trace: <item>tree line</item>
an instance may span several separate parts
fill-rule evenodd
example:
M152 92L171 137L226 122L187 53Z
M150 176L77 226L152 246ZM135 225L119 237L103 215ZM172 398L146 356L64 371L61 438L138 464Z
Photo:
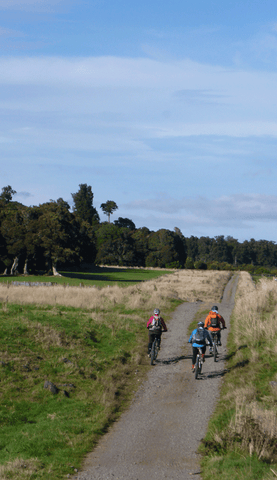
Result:
M232 237L217 236L213 238L207 237L185 237L177 226L173 231L165 229L150 231L147 227L137 228L131 219L120 217L112 223L109 216L118 208L115 202L110 200L100 206L109 219L105 222L100 222L99 214L93 205L93 195L91 187L86 184L80 184L77 192L72 194L73 204L72 212L69 204L61 198L35 206L27 207L12 199L16 193L11 186L3 187L0 196L0 271L13 275L17 273L32 274L44 272L57 274L59 269L81 268L93 264L146 267L214 269L237 269L246 268L250 271L267 270L277 273L277 245L272 241L251 239L240 243Z

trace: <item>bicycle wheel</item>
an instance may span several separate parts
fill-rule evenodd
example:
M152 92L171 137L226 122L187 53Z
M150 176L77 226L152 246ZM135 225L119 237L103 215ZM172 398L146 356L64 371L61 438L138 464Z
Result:
M199 356L197 355L195 366L195 379L197 379L199 371Z
M214 362L216 362L217 349L216 344L216 340L214 343Z
M159 349L158 344L158 340L155 341L154 354L154 360L156 360L156 357L157 359Z
M202 368L203 364L201 359L199 359L199 363L198 372L200 375L202 371Z
M157 342L155 338L152 344L151 353L150 359L150 363L152 366L156 357L155 356L155 349L157 348L156 345Z

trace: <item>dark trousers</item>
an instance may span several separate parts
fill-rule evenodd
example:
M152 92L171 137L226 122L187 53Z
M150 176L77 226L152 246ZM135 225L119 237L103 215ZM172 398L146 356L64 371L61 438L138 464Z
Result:
M158 345L160 348L161 338L161 334L159 335L155 334L151 334L149 331L148 342L148 353L150 353L152 348L152 344L155 338L155 336L157 337L158 341Z
M198 351L198 348L193 346L192 348L193 352L192 359L192 364L195 365L197 355ZM206 345L202 347L201 346L202 353L205 354L206 350Z

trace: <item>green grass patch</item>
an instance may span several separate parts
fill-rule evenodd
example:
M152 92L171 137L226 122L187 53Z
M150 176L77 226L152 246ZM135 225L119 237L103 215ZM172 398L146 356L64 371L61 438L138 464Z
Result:
M93 449L99 439L127 406L149 367L149 362L146 353L148 339L146 327L148 312L128 309L123 305L116 305L117 308L107 307L99 312L62 306L9 304L0 304L0 386L0 423L1 427L0 446L0 479L10 479L55 480L64 478L81 467L85 455ZM166 320L170 313L181 301L171 300L163 314ZM51 382L57 390L53 393L50 388L45 388L45 381Z
M93 286L103 287L116 284L123 287L149 280L155 279L166 274L171 274L174 272L170 270L131 269L123 268L96 267L92 272L78 272L60 271L61 277L50 275L34 275L0 276L0 282L9 283L14 282L49 283L73 286Z

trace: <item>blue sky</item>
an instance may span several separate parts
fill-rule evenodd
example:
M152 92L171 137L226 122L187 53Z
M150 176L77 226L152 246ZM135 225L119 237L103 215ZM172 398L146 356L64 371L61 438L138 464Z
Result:
M277 173L277 6L274 0L254 1L206 0L161 2L157 0L91 0L0 0L0 188L9 185L18 192L14 199L26 205L36 205L61 197L72 205L72 193L76 193L83 182L91 185L95 204L102 220L106 219L99 204L113 199L119 207L111 218L126 217L132 219L137 227L145 226L152 230L179 228L185 236L232 236L240 241L256 238L276 241L277 209L276 177Z

